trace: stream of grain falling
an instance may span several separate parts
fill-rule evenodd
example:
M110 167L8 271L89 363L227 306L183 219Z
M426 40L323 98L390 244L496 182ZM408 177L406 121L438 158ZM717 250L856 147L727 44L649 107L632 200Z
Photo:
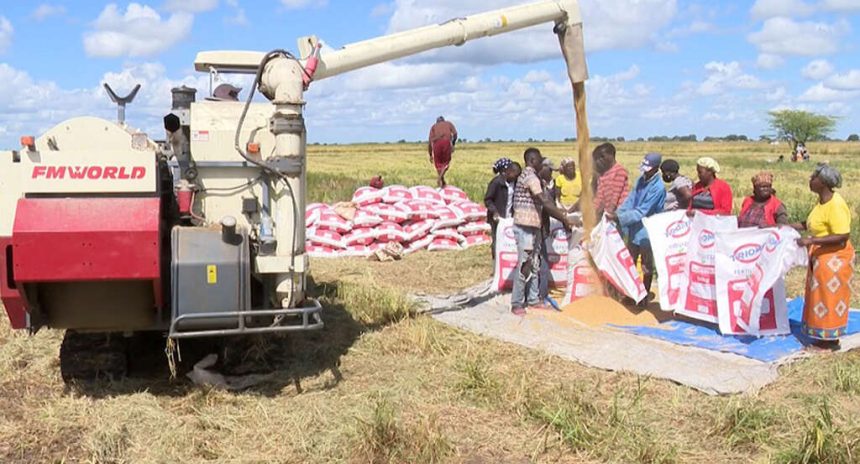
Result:
M576 136L578 148L578 161L582 184L580 203L585 231L586 241L596 223L595 212L593 206L592 178L593 174L592 158L589 152L589 131L587 119L585 81L588 77L587 64L585 60L585 53L583 24L570 24L560 28L558 23L555 30L558 36L560 47L566 64L568 76L572 84L576 125Z
M593 205L592 178L593 174L592 157L589 151L589 132L586 108L586 94L584 82L573 83L574 106L576 119L576 131L578 151L578 161L582 184L582 190L580 202L585 232L585 237L590 237L590 233L596 223L595 211Z

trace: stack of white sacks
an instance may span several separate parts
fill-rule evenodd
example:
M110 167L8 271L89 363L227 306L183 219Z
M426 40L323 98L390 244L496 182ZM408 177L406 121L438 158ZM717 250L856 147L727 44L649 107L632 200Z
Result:
M490 243L490 226L486 221L487 212L485 207L474 202L459 188L448 186L438 190L427 186L417 186L410 188L400 185L394 185L381 189L370 187L361 187L354 193L351 204L346 208L350 213L342 216L331 206L319 203L308 205L306 211L307 242L306 249L311 257L366 257L386 246L390 241L402 244L405 254L425 249L431 251L468 249L473 246Z

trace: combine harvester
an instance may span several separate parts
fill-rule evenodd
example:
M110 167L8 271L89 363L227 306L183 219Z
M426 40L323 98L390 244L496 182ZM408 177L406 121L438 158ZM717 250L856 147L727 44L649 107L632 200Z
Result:
M107 90L119 107L119 123L82 116L61 123L38 137L23 137L21 150L0 152L0 296L13 328L34 332L44 327L66 330L60 351L60 368L63 380L122 377L127 367L127 338L138 332L158 332L170 340L313 330L323 327L320 304L305 295L308 259L305 253L306 132L303 116L303 93L313 81L429 50L546 23L554 23L575 87L581 90L586 76L580 11L576 0L556 0L511 7L360 42L320 56L320 44L314 36L298 39L299 58L282 49L269 52L215 51L199 53L194 63L196 71L253 74L256 80L246 102L195 101L195 89L174 88L171 120L178 128L163 145L124 125L124 109L133 96L122 98ZM272 103L251 103L255 89Z

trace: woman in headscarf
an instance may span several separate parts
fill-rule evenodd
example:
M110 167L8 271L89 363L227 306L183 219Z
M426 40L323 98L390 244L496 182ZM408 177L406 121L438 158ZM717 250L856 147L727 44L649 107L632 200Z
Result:
M579 202L582 190L582 183L581 179L577 174L575 161L571 158L563 158L560 163L560 173L555 179L555 184L557 191L558 201L567 212L574 212L579 210Z
M503 218L512 217L514 184L521 171L519 165L508 158L500 158L493 164L492 169L495 175L488 185L484 199L484 203L487 209L487 220L492 228L492 244L491 251L495 259L495 247L496 231L499 220Z
M808 231L810 236L798 239L798 244L809 248L809 264L807 276L802 329L804 334L816 341L818 345L827 348L835 348L847 325L849 312L851 291L849 284L853 273L854 249L850 241L851 212L843 197L834 191L841 186L841 174L834 168L825 164L819 164L809 180L809 189L818 195L819 200L808 217L806 223L795 225L799 229Z
M746 197L743 202L738 217L738 226L742 228L749 227L767 227L789 224L789 220L787 210L783 203L776 196L773 187L773 173L763 171L752 177L753 195Z
M728 183L716 177L721 168L715 159L708 157L698 158L697 165L697 172L699 180L693 187L691 194L691 199L688 210L691 215L696 211L711 215L731 215L733 206L732 190Z

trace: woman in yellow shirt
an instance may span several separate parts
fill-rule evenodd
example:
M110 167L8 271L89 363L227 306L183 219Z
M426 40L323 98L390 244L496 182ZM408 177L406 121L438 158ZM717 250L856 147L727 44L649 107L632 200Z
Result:
M822 163L816 168L809 181L810 190L819 195L819 201L808 217L806 224L798 225L800 229L808 231L810 236L798 240L799 245L809 248L809 265L806 284L805 299L802 328L804 334L817 342L819 346L830 348L838 346L839 338L844 332L847 325L850 305L850 281L853 274L854 249L850 241L851 212L843 197L833 191L841 186L841 175L835 168Z
M582 185L580 177L576 174L576 164L572 158L564 158L560 164L560 175L556 177L555 182L557 193L557 199L566 212L574 212L579 210L579 202L582 190Z

